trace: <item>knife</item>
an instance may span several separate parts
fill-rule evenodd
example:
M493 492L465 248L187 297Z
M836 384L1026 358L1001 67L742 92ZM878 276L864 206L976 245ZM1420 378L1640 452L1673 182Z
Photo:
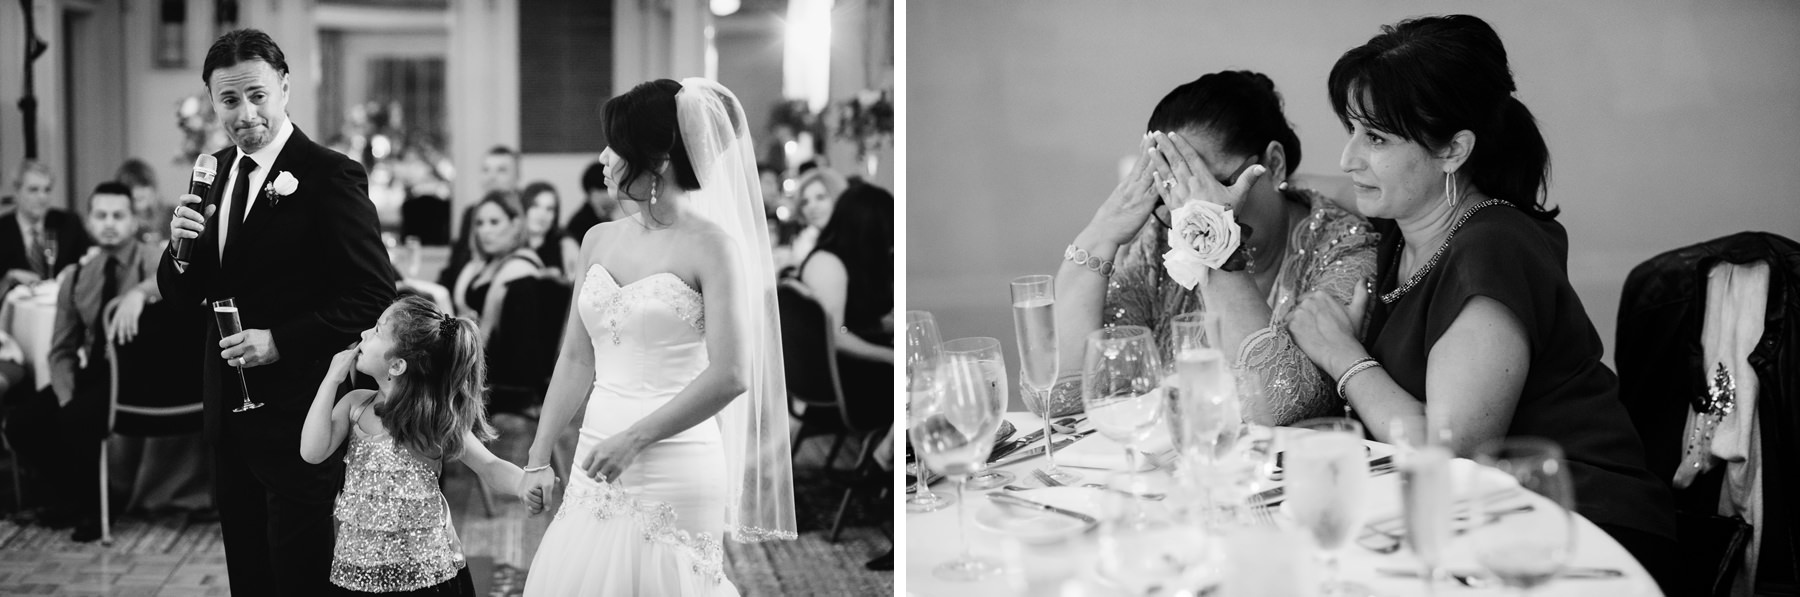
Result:
M1284 485L1260 492L1251 496L1251 503L1260 507L1268 507L1277 505L1284 500ZM1375 470L1389 465L1392 461L1392 455L1372 459L1369 463L1372 475L1379 475L1392 470L1382 471Z
M1578 567L1576 568L1567 568L1557 573L1554 578L1577 579L1595 579L1618 578L1625 576L1624 572L1618 569L1606 568ZM1380 568L1376 572L1382 576L1402 578L1419 578L1420 570ZM1451 574L1475 574L1470 572L1452 571Z
M1004 466L1022 460L1043 455L1046 449L1045 445L1017 451L987 464L989 468ZM1087 430L1054 442L1050 446L1059 450L1094 432L1094 430Z
M1023 498L1009 492L1001 491L987 494L991 501L1001 504L1030 508L1053 513L1077 519L1088 525L1094 525L1098 522L1094 517L1078 512Z

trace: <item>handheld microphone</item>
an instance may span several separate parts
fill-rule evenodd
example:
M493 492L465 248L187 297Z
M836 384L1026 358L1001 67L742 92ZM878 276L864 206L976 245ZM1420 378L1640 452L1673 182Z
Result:
M193 170L188 193L202 198L200 203L192 204L191 208L204 215L211 188L216 176L217 160L212 154L200 154L196 160ZM195 239L176 238L172 241L175 259L184 262L190 262Z

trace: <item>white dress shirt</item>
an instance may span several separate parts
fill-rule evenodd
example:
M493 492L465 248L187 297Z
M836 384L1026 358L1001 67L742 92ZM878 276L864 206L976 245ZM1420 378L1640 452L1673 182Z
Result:
M271 170L272 165L291 136L294 129L291 119L285 121L271 142L259 151L248 155L258 165L249 175L250 192L247 199L245 217L254 210L262 193L257 190L262 188ZM231 200L238 175L234 166L230 176L226 181L219 207L217 222L219 226L218 244L221 258L228 238L230 224L233 219L230 213L231 207ZM239 146L240 160L243 150Z

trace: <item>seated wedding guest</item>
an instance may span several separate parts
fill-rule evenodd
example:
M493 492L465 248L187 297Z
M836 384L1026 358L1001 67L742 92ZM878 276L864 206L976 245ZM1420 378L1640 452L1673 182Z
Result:
M1282 111L1282 99L1269 77L1248 70L1210 73L1173 89L1153 109L1133 167L1066 250L1056 277L1055 315L1063 374L1052 391L1052 412L1067 412L1080 406L1080 381L1087 334L1103 326L1142 325L1153 330L1160 346L1167 346L1174 316L1200 310L1219 315L1224 355L1264 391L1245 395L1243 418L1264 425L1282 425L1343 410L1329 380L1297 348L1282 323L1304 294L1319 291L1344 302L1374 274L1374 237L1368 223L1317 193L1290 184L1301 158L1300 142ZM1171 225L1190 226L1195 209L1229 207L1241 227L1240 247L1218 268L1166 262Z
M45 163L26 159L14 176L16 210L0 217L0 271L5 271L4 280L0 280L0 296L17 284L32 283L52 278L64 268L74 264L85 254L92 243L79 218L53 206L54 174Z
M548 273L573 279L579 248L578 240L564 234L558 223L560 215L560 196L555 187L546 182L536 181L527 185L522 193L526 216L525 221L528 245L536 252Z
M1546 438L1562 446L1573 481L1578 511L1616 539L1660 581L1675 566L1675 516L1667 486L1646 471L1642 444L1617 394L1618 379L1601 360L1603 345L1567 276L1568 234L1545 203L1550 153L1530 111L1520 102L1500 37L1487 23L1469 15L1404 20L1343 55L1332 68L1328 85L1333 109L1351 135L1339 163L1355 182L1356 206L1382 233L1375 289L1349 303L1335 297L1307 295L1288 326L1303 350L1332 377L1376 439L1388 440L1388 420L1422 414L1435 426L1450 430L1452 446L1461 454L1492 440L1519 435ZM1363 341L1355 333L1366 307L1369 317Z
M97 186L90 199L87 225L101 251L82 261L73 269L59 289L50 358L52 385L61 408L57 416L57 464L52 474L56 484L57 504L45 518L53 527L74 524L73 540L83 542L99 539L98 457L111 401L105 349L110 340L103 319L103 308L121 294L139 293L151 303L160 300L155 274L160 262L161 245L140 241L135 236L138 229L130 187L110 181ZM127 493L136 471L120 471L112 477L114 494Z
M475 207L473 214L474 223L469 241L472 258L462 269L451 288L458 315L477 320L484 339L491 337L500 324L499 319L508 283L521 278L539 275L544 265L536 253L527 244L524 214L516 195L501 190L488 193Z
M164 224L173 217L174 205L163 200L158 189L155 171L141 159L131 158L123 163L115 175L116 180L130 188L134 211L138 222L137 238L149 242L163 242L167 240L168 229Z
M804 171L799 177L796 183L797 196L799 200L799 209L804 226L794 237L791 243L793 258L804 260L811 255L821 236L822 230L832 217L833 206L849 185L848 179L828 167L816 166ZM781 270L784 264L777 263L777 271Z
M612 198L605 181L605 166L597 161L588 166L582 174L581 183L585 200L568 222L566 228L568 237L574 240L578 245L592 226L617 219L619 207L616 200Z
M506 145L496 145L483 158L479 174L484 196L497 191L516 195L520 156ZM460 273L472 258L470 249L474 244L471 238L475 212L480 204L469 206L462 215L460 230L451 247L451 253L445 267L440 273L439 283L450 288Z
M857 182L843 192L816 248L802 265L800 278L819 300L837 329L836 345L841 357L840 376L847 386L867 381L867 390L877 395L891 395L891 391L876 391L891 384L894 353L892 346L894 202L893 196L887 191L871 184Z
M407 197L401 207L401 237L417 237L421 244L429 246L442 246L450 243L450 187L431 160L427 159L427 151L415 145L404 150L400 161L395 168L397 177L406 188Z

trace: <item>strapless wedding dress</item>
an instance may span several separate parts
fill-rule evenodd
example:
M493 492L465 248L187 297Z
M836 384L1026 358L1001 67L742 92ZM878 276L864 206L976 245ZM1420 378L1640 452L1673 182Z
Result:
M722 541L725 523L726 467L719 426L715 417L649 446L628 466L620 479L601 484L579 472L572 474L561 505L550 524L528 572L524 593L527 597L608 595L737 596L737 588L724 577ZM707 367L702 296L677 276L663 272L621 286L604 267L594 263L580 286L574 306L593 343L595 376L574 460L578 464L602 440L623 430L663 405L689 384Z

